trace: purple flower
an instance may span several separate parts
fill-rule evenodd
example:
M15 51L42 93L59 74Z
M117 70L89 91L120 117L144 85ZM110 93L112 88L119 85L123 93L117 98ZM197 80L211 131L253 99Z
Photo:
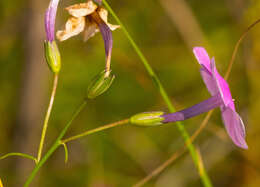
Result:
M247 149L248 147L245 140L245 128L243 122L238 114L235 110L235 106L233 101L229 87L226 81L221 77L216 68L214 58L210 59L205 49L201 47L195 47L193 50L194 54L198 61L201 66L200 72L204 82L206 85L212 97L202 102L187 109L182 110L178 112L169 114L165 114L160 117L164 117L163 123L173 122L177 121L181 121L195 116L208 111L215 108L220 107L224 124L227 131L234 144L242 148Z
M55 38L55 20L56 16L57 8L59 1L60 0L51 0L51 1L48 8L45 13L45 30L47 38L47 41L52 42Z

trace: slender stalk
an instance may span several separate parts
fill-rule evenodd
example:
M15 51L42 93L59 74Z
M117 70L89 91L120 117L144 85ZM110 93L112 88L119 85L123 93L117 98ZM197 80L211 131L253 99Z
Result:
M41 137L38 151L37 162L39 162L41 158L44 142L45 138L48 125L48 123L52 109L54 101L55 96L58 83L58 74L56 74L54 75L53 86L52 91L49 104L44 121Z
M0 157L0 160L4 159L11 156L17 156L33 160L34 161L36 162L34 163L37 163L37 159L34 157L28 154L21 153L17 152L12 152L14 153L8 153Z
M131 44L134 49L140 58L148 73L154 82L154 83L156 87L159 91L163 99L167 105L170 112L174 112L176 111L170 100L168 95L165 90L158 77L155 73L145 57L135 42L130 35L125 27L112 9L109 5L106 0L103 0L103 3L114 18L121 27L121 28ZM177 127L179 130L185 142L185 143L189 150L191 156L198 170L199 171L200 171L200 167L197 153L196 152L195 148L191 142L190 144L190 139L189 135L185 129L181 122L177 122ZM205 171L201 179L204 185L204 186L208 187L212 186L210 182L210 180L206 172L206 170L203 171Z
M254 22L248 27L247 28L242 34L237 42L233 51L231 59L229 64L228 69L226 73L224 78L227 80L229 76L234 62L238 49L240 45L240 44L244 38L253 27L259 23L260 23L260 19L258 19Z
M88 135L93 134L97 132L98 132L111 128L122 125L127 124L129 121L129 119L124 119L126 120L123 120L113 123L106 125L90 130L88 130L82 133L68 138L61 141L61 144L64 144L71 141L81 138Z
M82 110L83 110L87 103L85 99L80 106L79 106L75 112L72 117L61 132L57 138L54 143L43 157L37 164L26 181L24 187L28 187L32 181L39 170L42 166L53 153L61 144L61 140L64 136L70 126L74 120Z

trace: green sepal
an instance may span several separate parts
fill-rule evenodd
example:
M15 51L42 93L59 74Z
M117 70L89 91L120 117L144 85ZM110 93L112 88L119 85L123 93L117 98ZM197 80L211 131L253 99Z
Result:
M130 123L139 126L152 126L161 125L164 118L160 116L164 114L164 112L158 111L155 112L148 112L140 113L135 115L130 118Z
M109 74L105 71L104 71L102 72L96 76L94 78L91 82L88 88L88 93L87 97L90 99L92 99L104 93L111 85L115 77L115 76L110 74L110 71Z
M60 71L61 65L61 60L59 50L55 41L49 42L51 41L45 41L44 43L45 53L45 57L48 65L50 69L53 73L58 73Z

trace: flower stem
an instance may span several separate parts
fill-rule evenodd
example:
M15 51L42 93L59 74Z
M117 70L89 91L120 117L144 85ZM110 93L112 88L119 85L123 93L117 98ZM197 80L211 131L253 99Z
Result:
M140 58L148 73L154 82L155 85L157 89L158 89L170 112L174 112L176 111L170 100L168 95L165 90L159 79L148 62L143 54L135 42L130 35L125 27L112 9L109 5L106 0L103 0L103 3L114 18L121 27L121 28L131 44L134 49ZM200 171L200 167L197 153L194 146L193 145L190 140L189 134L188 133L185 129L181 122L177 122L176 124L189 150L191 156L198 170L199 171ZM200 176L204 186L208 187L212 186L209 178L206 172L206 170L203 171L205 171L202 176Z
M0 157L0 160L4 159L11 156L17 156L33 160L34 161L36 162L34 163L37 163L37 159L35 157L28 154L21 153L17 152L12 152L14 153L8 153Z
M240 44L244 38L253 27L259 23L260 23L260 19L258 19L254 22L248 27L247 28L242 34L237 42L233 51L231 59L229 65L228 64L228 69L226 73L224 78L226 79L224 80L227 80L229 76L234 62L238 49L240 45Z
M28 187L32 181L39 170L42 166L53 153L61 144L61 140L64 136L70 126L74 120L82 110L83 110L87 103L85 99L75 112L72 117L61 132L57 138L54 143L43 157L37 164L26 181L24 187Z
M127 124L129 121L129 119L124 119L126 120L117 121L117 122L106 125L90 130L86 131L82 133L68 138L61 141L61 144L64 144L71 141L78 139L91 134L105 130L111 128L122 125Z
M52 91L49 104L44 121L41 137L41 138L38 151L37 162L39 162L41 158L42 152L43 147L45 138L48 125L48 123L52 109L54 101L55 96L58 83L58 74L56 74L54 75L53 86Z

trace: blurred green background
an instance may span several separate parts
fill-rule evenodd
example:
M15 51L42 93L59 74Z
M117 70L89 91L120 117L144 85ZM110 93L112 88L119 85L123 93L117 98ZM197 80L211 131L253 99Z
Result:
M108 1L136 41L158 75L177 109L182 109L210 97L199 74L199 66L192 53L192 46L204 46L211 56L215 56L218 69L221 74L225 73L235 44L244 30L260 16L260 0L219 0L215 1L201 0L158 0L122 1L112 0ZM43 42L45 38L44 27L44 12L50 1L30 0L18 0L6 1L0 0L0 115L0 155L10 152L23 152L36 156L45 112L49 99L52 77L44 58ZM141 128L128 125L112 129L86 137L68 144L69 154L69 162L64 165L64 150L60 147L42 168L31 186L98 187L131 186L140 180L171 156L175 152L184 145L182 138L174 123L162 126L147 128ZM260 187L260 119L259 115L260 97L260 51L260 26L256 26L245 39L239 49L229 82L237 108L246 126L249 150L243 150L235 147L225 132L219 113L216 109L206 128L195 141L195 145L199 147L203 160L214 186L243 187ZM138 57L120 29L113 32L114 44L112 56L112 68L116 78L110 89L103 95L89 102L84 110L76 119L65 137L77 134L85 130L94 128L126 118L138 112L160 110L167 111L167 107L152 83ZM85 96L88 84L93 77L104 69L105 55L101 34L97 35L84 44L81 36L74 37L64 42L58 43L62 58L62 66L56 98L47 133L45 149L51 144ZM189 155L185 154L158 176L144 186L151 187L179 187L202 186L199 176ZM21 186L29 175L34 165L31 160L14 157L0 161L0 176L5 186ZM68 16L64 8L79 1L60 1L56 29L62 28ZM197 129L205 116L204 114L183 122L190 135ZM116 23L110 16L110 23Z

